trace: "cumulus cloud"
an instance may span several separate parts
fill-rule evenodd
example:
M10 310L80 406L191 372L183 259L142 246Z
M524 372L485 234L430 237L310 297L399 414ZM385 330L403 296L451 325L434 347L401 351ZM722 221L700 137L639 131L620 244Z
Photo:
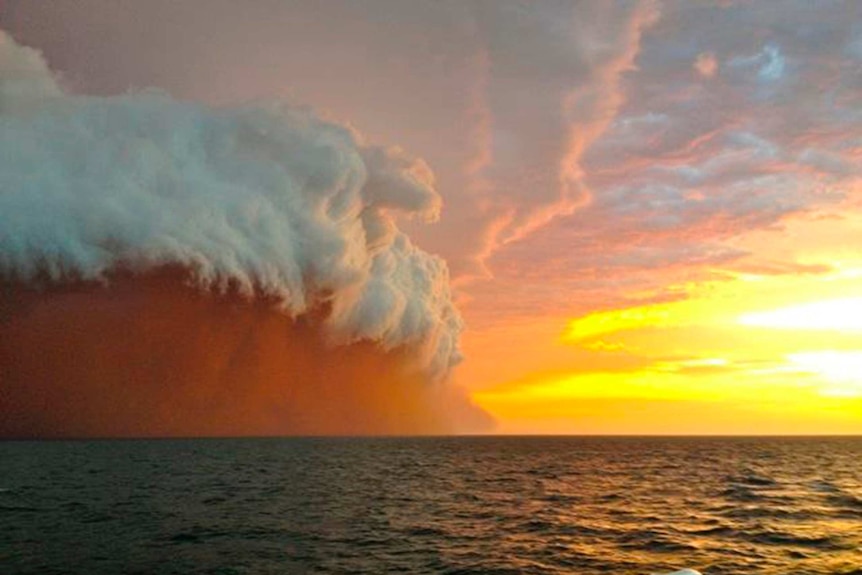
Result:
M277 105L214 107L179 101L155 90L110 97L71 95L59 86L39 54L0 33L0 379L5 435L136 434L439 432L451 430L446 414L460 412L483 419L461 394L427 380L444 378L460 358L458 344L463 322L452 301L446 262L417 248L398 227L395 219L437 220L441 206L430 167L400 149L367 144L354 130L321 119L309 110Z
M217 109L178 101L156 92L106 98L64 95L38 56L3 36L0 75L3 79L0 142L0 268L4 274L28 282L45 273L54 282L70 277L95 281L119 265L139 270L175 263L190 269L199 285L218 290L234 284L244 294L274 297L285 312L295 317L325 303L333 309L325 321L340 341L375 340L388 349L407 344L423 349L429 369L442 374L457 361L461 320L451 301L445 262L418 250L394 223L395 214L435 219L441 206L429 167L399 150L370 146L349 129L320 120L309 111L278 106Z

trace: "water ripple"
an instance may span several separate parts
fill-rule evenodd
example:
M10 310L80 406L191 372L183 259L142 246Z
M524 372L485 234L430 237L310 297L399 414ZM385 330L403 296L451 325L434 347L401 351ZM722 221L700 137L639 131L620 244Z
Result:
M299 573L598 574L643 575L691 568L707 575L862 575L862 439L458 438L390 439L291 439L14 443L0 443L0 563L3 573Z

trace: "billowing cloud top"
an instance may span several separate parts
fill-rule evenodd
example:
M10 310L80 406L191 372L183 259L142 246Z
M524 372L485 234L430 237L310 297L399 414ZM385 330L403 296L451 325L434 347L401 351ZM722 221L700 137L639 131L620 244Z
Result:
M184 100L225 106L269 97L311 106L359 127L372 142L398 142L433 165L447 210L436 227L402 226L416 243L444 256L460 286L499 273L491 258L552 222L583 207L592 195L581 163L584 153L612 122L624 100L625 77L631 72L644 34L658 18L660 5L650 0L575 2L568 0L360 0L317 2L294 0L239 2L228 0L147 0L54 2L50 0L26 0L0 11L1 25L24 44L38 46L54 69L61 71L71 91L103 95L124 93L131 87L157 86Z
M321 120L309 111L278 106L215 108L177 101L161 93L146 92L114 97L73 96L60 89L38 52L20 46L0 31L0 274L26 282L36 278L102 280L119 265L137 272L172 264L186 267L203 288L237 287L243 294L274 297L288 314L299 315L324 305L332 309L325 321L336 342L372 339L388 349L405 345L420 351L429 371L442 375L458 358L457 341L463 324L451 300L446 263L416 248L395 225L395 216L435 219L441 207L428 166L397 149L369 146L349 129Z

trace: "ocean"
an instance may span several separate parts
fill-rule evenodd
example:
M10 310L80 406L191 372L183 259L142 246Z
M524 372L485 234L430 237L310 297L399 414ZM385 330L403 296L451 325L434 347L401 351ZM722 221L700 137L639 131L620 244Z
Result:
M185 573L230 574L354 573L477 574L653 574L688 568L707 574L862 574L862 438L439 437L435 438L312 438L0 442L0 573L66 574Z

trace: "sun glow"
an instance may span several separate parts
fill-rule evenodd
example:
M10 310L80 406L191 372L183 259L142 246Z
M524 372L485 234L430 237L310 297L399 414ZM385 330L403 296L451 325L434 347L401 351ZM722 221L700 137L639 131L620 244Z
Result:
M793 306L770 311L746 314L739 318L739 323L747 326L783 329L846 331L862 331L862 298L845 298Z
M822 351L818 352L805 352L788 355L788 360L800 371L814 374L823 378L825 382L821 393L826 396L841 397L862 397L862 351Z
M496 416L513 432L533 431L541 424L547 432L636 433L652 432L671 433L733 432L756 433L859 433L862 423L862 354L858 336L862 331L862 290L857 278L830 276L762 276L759 281L719 281L679 287L686 297L670 301L595 311L567 320L558 337L558 355L568 352L578 363L571 368L551 354L534 372L475 392L473 399ZM498 352L498 358L515 344L510 342ZM531 340L532 334L518 340Z

